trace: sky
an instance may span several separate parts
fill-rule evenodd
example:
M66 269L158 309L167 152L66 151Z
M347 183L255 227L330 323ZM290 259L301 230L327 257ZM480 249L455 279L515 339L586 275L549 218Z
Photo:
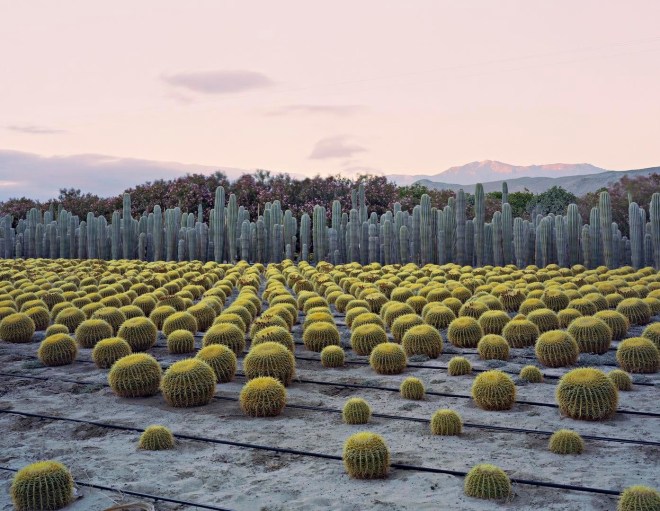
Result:
M469 0L256 1L86 0L0 0L0 151L13 157L20 152L42 157L92 155L249 169L262 168L304 175L336 173L431 174L472 161L491 159L520 165L587 162L606 169L621 170L659 165L660 3L656 0L607 1ZM0 187L29 196L30 174L40 178L54 167L22 166L19 174L0 158ZM87 182L100 168L83 166L67 175L68 180ZM128 179L126 187L143 181L139 168L117 173L115 180Z

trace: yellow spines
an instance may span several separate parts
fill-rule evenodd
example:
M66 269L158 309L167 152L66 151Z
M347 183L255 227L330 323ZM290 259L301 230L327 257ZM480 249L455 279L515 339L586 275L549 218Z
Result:
M73 489L74 481L68 469L62 464L56 461L49 460L34 463L23 468L17 472L13 479L10 492L14 506L17 511L40 511L61 509L73 501Z
M247 382L241 391L239 399L240 406L242 410L246 415L254 417L270 417L280 415L286 404L286 400L287 396L285 387L278 379L267 376L252 379Z
M176 362L169 367L163 376L161 384L161 388L164 398L172 407L192 407L206 405L212 400L217 380L215 373L211 367L199 358L191 358Z

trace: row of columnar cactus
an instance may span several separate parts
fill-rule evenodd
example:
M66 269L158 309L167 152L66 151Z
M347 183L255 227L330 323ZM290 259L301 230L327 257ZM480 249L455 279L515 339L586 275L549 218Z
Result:
M110 222L90 212L83 220L63 210L30 210L26 217L17 221L9 214L0 219L0 255L6 258L21 257L104 259L176 260L278 262L287 259L326 261L336 264L348 262L394 264L458 263L477 266L515 264L519 266L557 264L564 267L581 263L591 269L603 264L611 268L627 265L660 267L660 192L653 195L648 213L633 201L629 207L629 239L621 235L618 225L612 221L611 203L608 191L601 192L598 206L593 208L585 225L575 204L570 204L565 215L536 215L530 220L513 217L505 182L503 188L502 207L488 223L485 217L485 197L483 186L477 184L474 199L475 218L466 218L467 198L461 189L442 210L431 206L430 196L424 194L412 211L403 211L399 203L383 214L369 213L363 185L353 192L353 208L343 213L339 200L333 201L329 226L325 206L315 206L311 216L305 213L298 219L278 201L267 203L258 218L251 218L247 209L239 205L233 193L226 199L223 187L216 189L214 206L206 224L201 206L196 213L182 211L178 207L162 211L158 205L134 218L131 214L131 197L126 193L121 212L115 212Z

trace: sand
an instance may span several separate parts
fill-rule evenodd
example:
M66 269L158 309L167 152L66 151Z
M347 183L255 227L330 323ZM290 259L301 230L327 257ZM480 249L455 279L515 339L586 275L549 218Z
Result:
M616 497L514 484L515 496L508 502L495 503L465 497L461 477L393 469L386 480L362 481L350 479L338 461L185 440L178 441L175 450L154 452L137 450L138 434L87 425L0 414L0 466L18 468L40 459L56 459L66 464L79 481L239 510L451 510L614 510ZM144 428L152 424L164 424L177 433L337 455L341 455L343 441L355 432L367 430L382 434L391 449L392 462L462 471L482 462L497 464L512 477L620 491L633 484L658 485L660 448L589 440L582 456L557 456L547 450L547 436L466 428L460 437L431 436L427 424L374 417L367 426L343 425L340 414L287 408L279 418L245 418L235 400L216 399L204 407L180 410L167 406L161 395L140 399L118 399L107 386L107 372L89 363L91 350L81 350L76 364L55 368L42 367L34 358L39 342L22 345L0 343L0 371L51 378L47 381L0 377L0 408ZM660 419L620 414L611 420L591 423L561 417L557 409L517 404L508 412L489 412L478 409L470 399L428 396L422 402L406 401L395 392L316 385L294 381L288 389L288 403L340 409L348 397L360 396L369 402L374 412L427 419L439 408L454 408L466 422L542 430L573 429L582 434L660 441ZM325 369L318 362L297 360L297 378L397 387L406 376L420 377L430 391L468 395L475 374L450 378L444 370L408 368L403 375L381 376L365 365L349 365L339 369ZM632 392L620 392L620 409L660 412L658 387L660 374L637 377L637 381L654 382L656 386L636 386ZM120 493L78 487L79 498L67 510L101 510L114 504L136 500ZM517 385L517 399L553 403L556 379L540 384ZM217 385L216 397L237 398L245 378L237 378L232 383ZM0 471L0 510L10 510L9 488L12 474ZM150 352L166 365L187 355L168 355L163 337ZM501 369L518 371L523 365L535 361L519 357L530 350L512 350L512 362L503 363ZM438 360L417 363L444 366L457 350L445 343L445 351ZM157 510L194 509L186 506L156 502ZM498 362L483 363L474 355L465 355L477 367L499 366ZM346 345L349 335L341 316L336 317ZM611 353L587 360L591 363L612 361ZM298 355L319 357L297 345ZM347 351L347 360L366 360ZM546 373L562 375L568 369L553 369ZM295 327L295 340L301 341L300 325ZM57 379L76 380L85 384L61 382ZM34 342L44 336L37 332ZM614 367L599 366L608 372Z

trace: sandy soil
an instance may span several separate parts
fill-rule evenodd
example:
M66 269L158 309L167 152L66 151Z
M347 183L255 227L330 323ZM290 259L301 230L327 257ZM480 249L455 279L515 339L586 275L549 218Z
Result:
M496 508L522 510L614 510L616 497L519 485L511 502L495 503L468 498L463 493L463 479L454 476L395 470L383 481L354 481L345 474L341 462L184 440L172 451L150 452L136 449L138 434L85 425L0 414L0 465L18 468L39 459L56 458L70 467L76 480L239 510L436 510L441 509L488 510ZM90 350L81 350L76 364L58 368L42 367L35 358L38 342L23 345L0 344L0 372L49 377L48 382L0 376L0 408L144 428L151 424L164 424L177 433L340 455L344 440L353 433L366 429L382 434L391 448L393 462L464 471L481 462L495 463L513 477L607 489L620 490L634 484L658 485L660 448L589 440L583 456L558 456L547 451L547 436L466 428L460 437L432 437L426 424L375 417L367 427L343 425L340 414L287 408L278 418L254 419L243 416L236 401L216 399L208 406L191 409L177 409L167 406L161 395L143 399L120 399L107 388L107 373L90 363ZM454 408L466 422L545 430L569 428L584 434L660 441L660 419L620 414L608 422L588 423L560 417L558 409L518 404L509 412L488 412L478 409L470 399L430 396L421 402L405 401L397 393L294 382L288 389L288 403L340 409L348 397L360 396L367 400L375 412L428 419L437 408ZM397 387L407 375L422 378L428 390L468 395L474 375L450 378L444 370L409 368L402 376L379 376L367 366L350 364L340 369L324 369L319 362L297 360L298 378ZM620 393L620 409L658 412L660 374L637 378L656 386L636 386L632 392ZM82 497L69 508L73 510L102 510L114 503L136 500L118 493L78 488ZM517 385L518 399L554 403L555 379L542 384ZM8 494L12 474L0 471L0 511L12 509ZM234 382L217 386L217 396L236 399L245 380L238 376ZM515 371L534 360L519 358L530 350L513 350L512 360L500 368ZM151 352L165 365L186 355L168 355L163 338ZM416 363L444 366L457 350L445 343L445 352L438 360ZM589 364L611 363L613 353L587 359ZM466 355L476 367L485 368L501 364L479 362L477 355ZM186 509L182 506L157 502L156 510ZM348 344L349 333L338 316L343 342ZM318 357L298 344L297 355ZM347 360L367 360L348 352ZM294 338L300 342L301 332L297 325ZM545 372L560 375L566 368ZM83 384L63 382L57 379L76 380ZM614 367L599 366L607 371Z

